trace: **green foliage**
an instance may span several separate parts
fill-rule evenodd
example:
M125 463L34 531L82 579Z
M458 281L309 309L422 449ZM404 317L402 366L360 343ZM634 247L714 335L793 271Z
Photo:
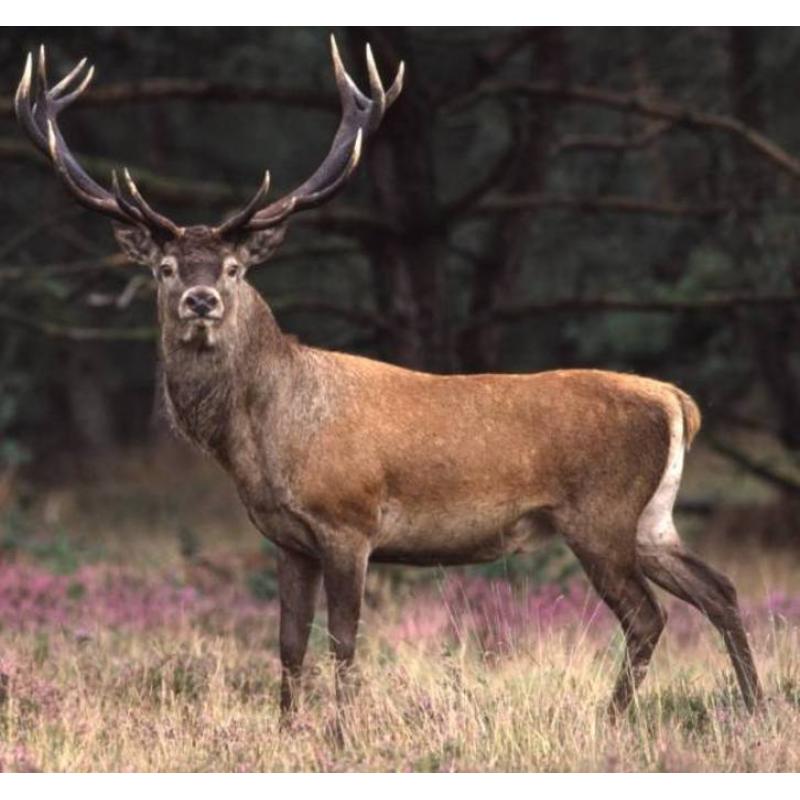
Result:
M272 543L265 539L261 543L261 551L268 557L261 565L254 569L250 569L246 577L247 586L252 596L259 600L264 601L275 600L278 596L278 587L276 567L274 561L276 549Z
M56 574L71 574L76 570L84 558L84 554L80 553L73 540L63 533L43 539L39 538L33 539L29 534L24 533L25 529L12 524L11 526L6 525L6 531L0 543L0 550L12 553L16 552L23 553L44 564Z
M162 659L159 663L146 665L136 677L136 686L143 698L158 704L171 704L177 701L196 702L207 693L211 671L211 666L205 658L183 651Z
M19 418L25 414L21 401L25 391L28 376L20 372L13 372L0 377L0 472L5 469L17 467L28 462L31 456L30 449L17 437L12 434L12 429Z
M68 575L76 571L81 564L92 562L103 556L103 548L98 544L62 530L47 531L42 529L36 519L18 505L14 505L0 514L0 557L4 554L8 556L22 555L44 565L55 574ZM69 591L74 597L79 597L82 590L81 584L73 584Z
M475 89L534 80L665 99L693 110L743 114L745 123L774 137L790 154L800 153L800 114L785 76L800 69L800 33L794 29L675 28L656 33L648 29L436 29L370 29L380 69L388 75L400 55L408 62L406 88L369 150L356 179L330 207L334 213L355 212L393 229L390 236L328 222L293 226L277 259L250 277L274 307L282 327L306 342L444 371L526 371L556 367L589 366L634 371L676 381L702 399L709 425L720 408L742 408L755 417L782 416L772 428L792 448L789 419L799 383L797 307L704 309L707 298L794 293L799 284L796 254L800 239L793 196L778 167L738 137L698 125L665 125L644 115L566 98ZM327 31L313 28L253 29L76 28L6 30L0 39L0 73L7 107L27 49L46 42L52 75L61 74L84 52L98 65L97 84L110 86L166 78L233 84L269 89L259 101L212 103L207 96L89 106L73 112L75 145L98 180L119 163L130 163L153 203L182 222L215 221L250 193L266 164L272 167L276 197L308 174L336 128L335 93L327 52ZM0 202L0 471L32 461L40 468L61 453L79 453L97 446L97 417L107 416L106 444L139 443L149 437L154 391L153 293L146 277L131 291L132 272L106 263L115 248L107 221L76 208L22 138L8 112L0 118L0 140L10 148L0 167L4 191ZM477 313L532 303L535 309L486 327L491 343L483 349L463 338ZM335 31L355 78L365 85L362 29ZM636 311L612 308L614 301L698 302L696 310ZM531 207L498 212L484 206L499 195L533 197ZM88 373L95 403L88 414L78 389ZM67 334L77 328L105 332L97 341ZM492 178L468 204L452 206L488 177ZM269 580L253 579L255 593L270 595ZM620 145L654 132L650 141L629 148ZM577 304L563 311L553 311L562 300ZM422 341L417 350L403 346L416 336ZM134 329L146 338L125 338Z
M800 680L793 676L787 674L780 682L778 688L780 694L786 701L797 709L800 709Z
M524 583L533 587L556 583L564 589L574 577L582 572L579 564L573 555L562 541L555 541L530 554L515 556L511 558L497 560L484 565L469 567L467 572L482 575L488 578L504 578L516 583Z
M255 598L259 600L266 601L275 599L278 595L278 589L277 576L273 571L261 570L250 573L247 579L248 589Z

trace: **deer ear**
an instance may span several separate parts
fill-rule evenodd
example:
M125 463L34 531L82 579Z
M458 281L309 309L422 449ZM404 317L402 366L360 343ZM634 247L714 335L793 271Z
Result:
M286 224L253 232L243 239L237 247L237 256L241 264L247 268L260 264L269 259L282 242L286 233L287 227Z
M147 229L136 225L129 226L114 223L113 227L115 237L124 254L133 262L147 266L152 267L158 264L162 257L162 251Z

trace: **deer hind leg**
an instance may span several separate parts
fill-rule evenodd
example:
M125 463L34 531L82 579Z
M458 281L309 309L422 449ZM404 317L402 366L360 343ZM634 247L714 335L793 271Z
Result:
M282 667L281 684L281 713L284 720L296 709L299 685L319 590L321 570L319 563L296 553L281 548L278 552L278 573L280 604L280 654Z
M729 579L683 548L679 541L670 544L654 545L640 545L638 551L639 562L648 578L672 594L697 608L706 616L721 634L732 663L745 704L751 712L760 705L763 695L748 639L742 622L735 588Z
M650 660L666 623L666 612L658 602L644 577L635 565L623 566L611 566L578 555L592 583L604 601L618 618L626 639L626 653L614 689L608 712L614 717L625 711L646 674Z
M684 442L682 417L675 416L671 421L670 445L666 468L657 489L640 516L637 524L636 549L638 563L648 578L669 592L694 606L706 615L721 634L729 654L747 707L752 710L761 702L762 693L751 651L741 619L734 586L727 577L714 570L684 548L673 522L673 508L679 486L686 447Z

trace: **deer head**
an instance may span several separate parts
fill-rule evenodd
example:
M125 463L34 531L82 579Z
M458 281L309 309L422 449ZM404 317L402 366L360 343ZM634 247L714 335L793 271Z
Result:
M247 268L266 261L283 240L290 215L320 205L337 193L352 175L361 156L364 139L376 131L387 108L396 100L403 86L403 63L388 91L384 89L369 45L365 48L371 96L363 94L345 70L334 37L330 37L333 65L341 102L341 120L327 156L315 172L297 188L277 200L268 201L270 180L269 171L249 203L218 225L182 227L152 208L141 194L127 169L122 170L122 182L115 170L112 174L110 191L96 182L81 166L67 146L57 121L59 113L81 96L90 83L94 70L84 58L56 86L48 86L45 49L40 48L36 73L30 53L16 94L15 107L19 120L36 147L49 158L66 188L81 205L112 218L117 241L130 260L150 267L155 277L162 334L184 345L205 349L214 347L229 328L235 328L241 285Z

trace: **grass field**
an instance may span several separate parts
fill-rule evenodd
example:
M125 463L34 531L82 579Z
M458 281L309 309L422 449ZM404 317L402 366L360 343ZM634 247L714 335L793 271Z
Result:
M228 486L215 470L163 459L131 461L90 481L21 494L0 511L0 768L7 770L202 770L225 771L316 770L564 770L767 771L800 769L795 733L800 719L800 555L795 549L766 549L747 538L731 543L697 533L707 523L685 520L692 544L736 581L768 699L764 713L752 719L743 710L721 642L705 619L677 601L665 600L671 619L636 704L627 718L612 725L603 713L622 654L622 639L615 623L562 548L553 548L532 559L498 564L491 570L373 570L358 649L362 684L357 702L343 713L343 744L335 737L331 673L321 608L312 638L304 703L290 730L278 729L277 607L271 554L248 524ZM734 475L738 499L758 491Z

